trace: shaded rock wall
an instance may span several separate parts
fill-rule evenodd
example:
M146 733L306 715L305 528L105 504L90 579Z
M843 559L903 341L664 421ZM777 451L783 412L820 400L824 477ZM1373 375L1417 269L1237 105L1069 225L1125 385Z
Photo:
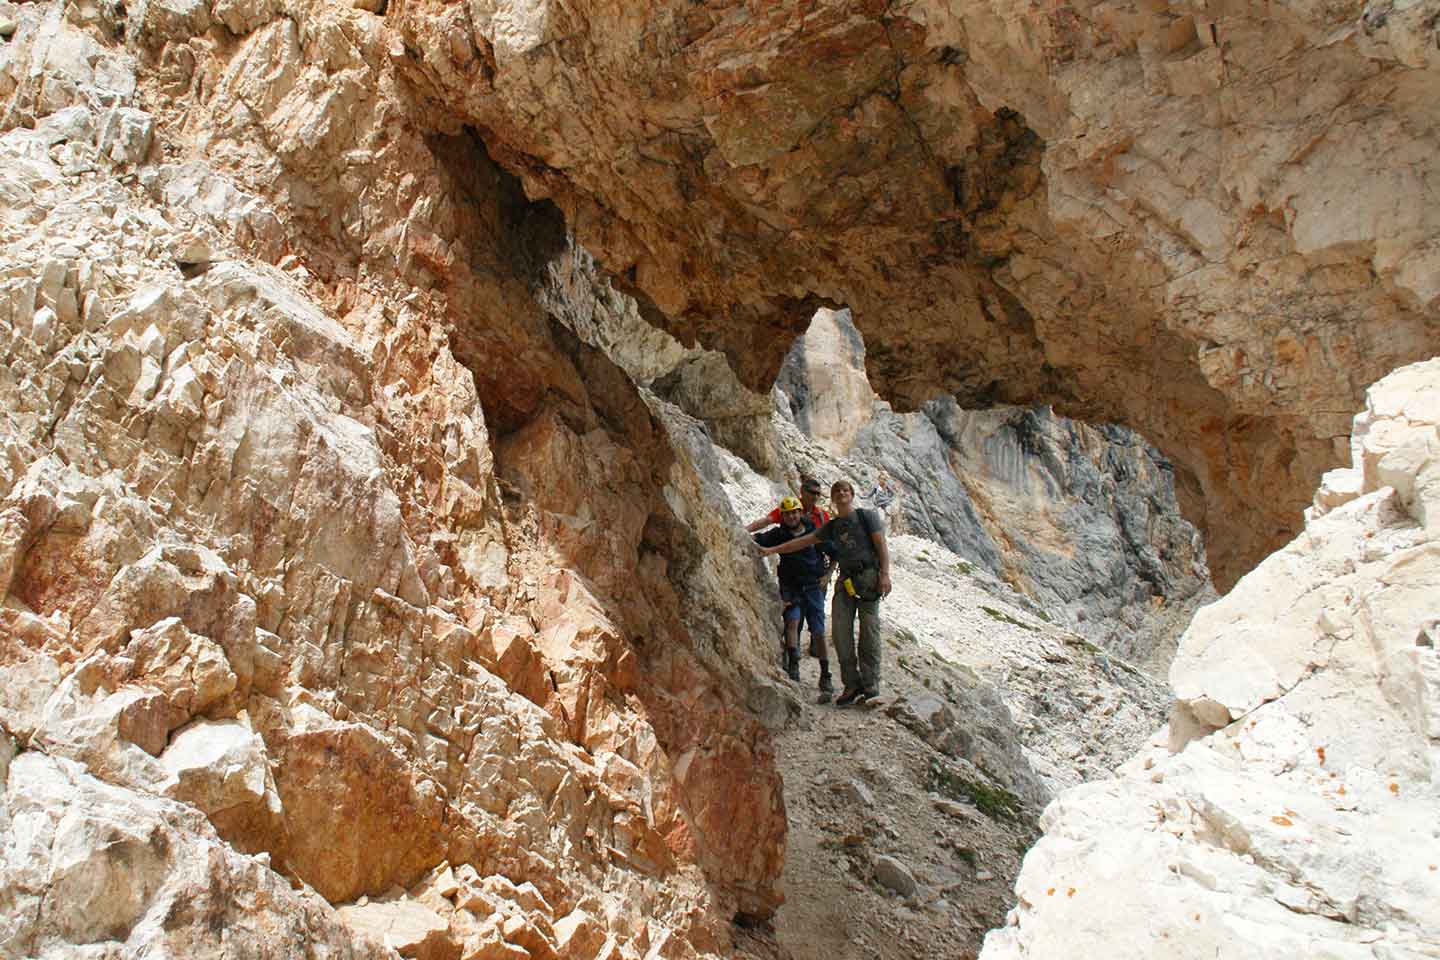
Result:
M901 3L645 4L396 0L386 18L404 41L396 62L449 125L474 124L499 162L522 178L528 196L551 198L576 236L682 338L722 350L747 385L765 388L817 304L850 305L870 347L868 369L878 392L907 409L945 392L964 405L1051 403L1064 415L1137 427L1173 461L1186 514L1211 534L1210 560L1223 586L1291 536L1313 483L1343 456L1348 420L1364 386L1399 364L1429 355L1440 340L1440 213L1415 199L1434 192L1437 166L1435 3L1304 6L1007 2L981 5L922 0Z

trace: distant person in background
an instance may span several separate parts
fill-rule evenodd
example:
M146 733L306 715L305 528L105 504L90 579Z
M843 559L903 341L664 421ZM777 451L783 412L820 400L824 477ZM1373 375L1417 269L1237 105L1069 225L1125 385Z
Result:
M799 682L799 634L802 621L809 627L812 654L817 648L821 651L819 684L822 702L827 702L834 691L828 661L824 656L825 608L825 588L831 568L828 546L816 546L812 544L781 557L778 572L779 588L783 609L785 670L790 679ZM813 534L816 529L797 498L785 497L777 507L781 523L772 529L754 535L754 541L764 549Z
M890 560L882 522L876 511L854 508L854 487L847 481L841 480L831 485L831 499L836 515L829 523L809 534L785 540L773 546L762 546L761 555L786 554L824 543L834 550L841 578L834 592L831 607L831 624L845 689L835 701L838 707L878 697L881 671L881 650L878 601L891 592ZM859 622L859 640L857 652L855 629L857 617Z
M888 473L882 470L878 476L875 485L867 495L867 499L880 511L887 511L896 499L896 494L890 486Z

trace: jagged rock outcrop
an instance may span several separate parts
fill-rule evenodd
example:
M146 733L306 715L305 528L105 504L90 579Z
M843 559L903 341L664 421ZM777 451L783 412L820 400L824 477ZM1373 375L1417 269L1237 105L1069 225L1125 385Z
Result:
M685 956L725 950L732 916L767 917L778 904L785 812L766 731L743 707L759 653L759 612L729 603L731 571L753 562L726 523L705 525L701 482L623 371L552 319L539 294L564 237L552 209L528 204L467 136L422 138L398 111L381 20L365 9L315 6L298 19L268 4L195 7L157 2L131 8L55 3L0 8L13 22L0 47L0 243L0 709L5 759L0 938L6 956L270 950L301 942L345 956L385 955L378 939L394 935L425 956ZM211 934L240 910L232 948Z
M380 958L394 956L382 939L360 936L338 919L329 904L312 892L295 890L263 861L240 853L219 838L202 812L187 804L120 788L87 774L81 764L31 749L18 754L9 736L0 736L0 772L10 783L0 815L6 839L3 870L4 906L0 924L0 952L9 957L117 956L106 945L125 940L132 955L215 955L221 930L226 950L242 955Z
M538 299L554 317L587 344L603 352L635 382L660 399L703 421L713 440L742 456L760 471L778 473L783 471L781 452L770 419L772 409L768 398L743 386L722 356L713 351L685 347L643 318L636 300L617 291L598 271L590 254L571 243L545 266L547 281Z
M871 382L902 409L951 393L964 405L1053 403L1063 415L1135 426L1176 464L1186 513L1211 534L1211 562L1223 586L1293 535L1303 503L1323 470L1340 462L1349 418L1364 386L1399 364L1431 355L1440 339L1440 213L1414 199L1435 191L1440 130L1431 106L1440 96L1434 0L1363 7L1173 4L1150 8L1033 0L995 5L916 0L898 3L632 4L514 0L476 4L395 0L386 17L404 43L396 61L451 130L471 124L531 196L552 199L581 243L650 302L680 339L722 350L749 386L765 387L817 304L850 305L869 345Z
M1131 761L1122 778L1081 786L1058 797L1042 818L1047 834L1026 857L1009 926L988 936L984 958L1152 956L1159 943L1173 957L1374 956L1424 957L1440 952L1440 837L1434 825L1440 745L1440 658L1435 600L1440 583L1440 359L1400 369L1372 387L1354 429L1353 467L1326 475L1301 535L1246 577L1226 598L1201 611L1184 638L1170 677L1179 700L1166 741Z
M3 776L0 944L21 957L221 950L212 930L234 921L237 952L308 942L315 954L375 955L377 935L424 956L686 956L725 952L732 918L765 919L778 905L785 811L768 735L751 713L774 624L735 587L757 567L688 447L628 376L585 338L552 266L591 248L648 319L725 350L745 385L764 385L815 302L850 303L872 339L871 375L901 403L941 390L988 401L1041 397L1140 425L1175 455L1191 510L1205 501L1227 570L1284 530L1286 497L1331 458L1357 383L1434 343L1433 210L1409 200L1430 187L1434 139L1430 1L1369 13L1352 37L1341 12L1276 10L1261 30L1238 15L1213 29L1203 11L1011 10L1041 19L1042 54L995 9L865 5L728 7L286 0L0 3L0 588L0 772ZM714 360L701 357L663 390L713 407ZM725 419L742 435L762 409L724 387ZM1284 70L1270 70L1269 51L1288 41ZM1354 215L1324 215L1341 195ZM1197 695L1193 716L1219 716Z
M948 397L930 401L917 413L897 414L869 389L864 370L865 345L845 312L821 311L787 358L777 381L782 409L810 443L791 442L792 456L823 475L849 474L865 498L883 473L892 499L884 509L892 529L936 541L1023 593L1041 610L1114 653L1165 675L1178 635L1197 606L1213 598L1198 532L1179 516L1170 463L1133 432L1113 425L1097 428L1060 418L1046 408L965 411Z
M817 312L803 335L795 340L777 376L776 386L782 395L780 408L805 436L835 459L842 459L854 444L860 431L870 421L877 399L865 371L865 345L848 312L823 309Z

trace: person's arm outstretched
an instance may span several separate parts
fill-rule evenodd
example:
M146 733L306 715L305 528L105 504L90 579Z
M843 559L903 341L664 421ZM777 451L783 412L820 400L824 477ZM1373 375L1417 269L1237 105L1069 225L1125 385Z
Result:
M762 547L760 551L762 557L778 553L787 553L796 552L817 543L818 538L814 531L772 547Z

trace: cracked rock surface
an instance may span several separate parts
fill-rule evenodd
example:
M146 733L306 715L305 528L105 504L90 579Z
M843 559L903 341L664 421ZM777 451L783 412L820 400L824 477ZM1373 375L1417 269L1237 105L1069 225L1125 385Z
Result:
M728 603L731 538L704 545L700 485L616 366L549 321L532 270L553 226L463 137L426 142L362 89L384 82L386 59L373 13L345 6L296 22L266 4L220 6L223 30L204 7L162 3L121 7L52 3L0 8L15 20L0 57L0 753L0 956L187 955L390 956L387 940L413 957L683 956L728 950L732 917L767 917L778 905L785 813L767 732L743 709L756 612ZM339 201L373 162L392 192L349 207ZM380 159L354 145L356 130L381 131ZM450 341L459 319L495 340ZM712 614L693 626L682 617L682 598ZM394 232L426 251L395 257Z
M1231 594L1200 612L1184 637L1170 676L1178 698L1167 733L1126 765L1118 779L1084 785L1059 795L1040 820L1046 834L1026 857L1016 888L1020 902L1005 927L987 936L986 958L1153 955L1158 943L1172 957L1374 956L1433 957L1440 948L1440 927L1433 906L1440 894L1440 831L1435 822L1440 741L1440 652L1436 646L1440 516L1440 359L1400 369L1371 388L1354 428L1353 467L1326 475L1301 535L1243 579Z
M445 129L473 126L499 162L562 212L569 230L679 337L722 350L746 384L763 391L817 304L850 306L870 348L869 372L878 392L904 410L949 393L962 405L1053 403L1062 415L1134 426L1174 462L1186 515L1210 534L1210 561L1222 590L1296 532L1300 511L1323 471L1342 462L1349 419L1366 386L1398 365L1431 356L1440 340L1440 211L1440 127L1436 0L1399 4L1171 3L903 0L690 3L686 0L509 0L493 3L394 0L386 22L398 35L396 66L424 95Z

